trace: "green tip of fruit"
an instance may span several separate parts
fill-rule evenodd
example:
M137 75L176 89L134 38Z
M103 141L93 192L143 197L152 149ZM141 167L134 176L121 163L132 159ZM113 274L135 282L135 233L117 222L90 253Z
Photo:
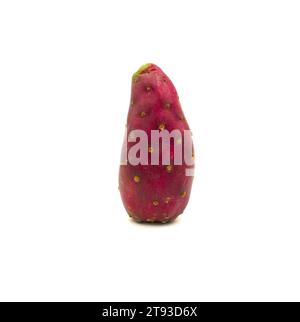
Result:
M133 80L135 79L141 74L148 68L152 65L152 63L148 63L143 65L133 74L132 78Z

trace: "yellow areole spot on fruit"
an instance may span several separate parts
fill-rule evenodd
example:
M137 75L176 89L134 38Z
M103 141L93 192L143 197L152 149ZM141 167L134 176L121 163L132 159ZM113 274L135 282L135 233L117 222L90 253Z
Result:
M140 114L140 115L142 118L146 116L146 112L142 111Z
M131 107L132 106L134 105L134 101L132 99L130 102Z
M140 181L140 177L136 175L137 176L133 176L135 177L133 178L136 183L139 183Z
M170 109L171 105L172 104L168 102L167 103L166 102L164 106L166 107L164 108Z
M158 206L159 202L156 200L155 200L152 202L154 206Z
M163 131L165 128L165 124L163 123L162 122L159 126L159 130Z
M154 151L153 147L150 146L148 149L149 154L150 153L153 153Z
M168 165L166 166L166 170L168 173L172 172L173 168L173 166L172 165Z
M180 193L180 195L183 199L186 195L188 193L185 191L184 191Z
M171 199L171 197L166 197L165 199L165 203L168 204Z

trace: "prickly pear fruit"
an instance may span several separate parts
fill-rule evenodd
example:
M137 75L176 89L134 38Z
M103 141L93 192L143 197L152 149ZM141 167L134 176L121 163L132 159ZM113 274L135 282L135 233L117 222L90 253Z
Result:
M175 87L163 71L154 64L145 64L132 76L132 87L130 105L127 120L127 127L123 149L123 157L125 152L125 163L121 163L119 174L119 188L124 206L130 217L139 222L158 222L165 223L173 220L183 212L189 200L193 180L194 154L191 136L185 136L183 132L189 132L189 127L182 110ZM146 135L146 154L141 150L136 154L137 158L146 155L143 162L130 162L129 157L130 149L143 140L135 140L135 134L131 134L137 130L142 130ZM151 139L155 129L158 134L169 133L176 129L180 136L175 136L169 140L169 146L160 149L161 143L155 145ZM185 157L185 144L192 146L190 156L187 152L188 163ZM182 152L182 162L175 160L175 151ZM165 152L169 153L169 161L163 163L162 159ZM159 158L159 164L153 162L152 158L155 153ZM177 151L176 145L181 145Z

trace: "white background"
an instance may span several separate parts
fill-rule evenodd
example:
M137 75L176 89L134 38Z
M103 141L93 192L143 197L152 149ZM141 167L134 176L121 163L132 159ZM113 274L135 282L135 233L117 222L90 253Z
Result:
M1 1L0 9L0 300L122 300L126 301L249 300L300 300L300 147L300 5L298 1L78 1L67 1ZM185 114L193 132L196 151L196 174L190 203L179 220L173 224L162 226L138 225L129 220L121 202L118 189L118 166L130 94L131 75L142 63L153 62L162 68L173 81L178 90Z

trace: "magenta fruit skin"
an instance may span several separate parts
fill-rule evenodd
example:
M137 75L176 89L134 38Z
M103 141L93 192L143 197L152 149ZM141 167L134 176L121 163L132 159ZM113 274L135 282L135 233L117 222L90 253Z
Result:
M186 176L186 169L193 169L193 166L187 166L183 161L183 165L174 165L174 142L172 139L170 145L171 157L170 165L151 165L150 161L152 150L149 146L149 165L121 165L119 172L119 188L124 206L130 217L138 222L147 222L151 223L156 222L164 223L172 221L183 212L187 205L190 197L193 180L193 176ZM169 131L176 129L180 130L183 138L183 130L190 130L180 104L176 89L171 81L161 69L153 64L145 64L132 77L131 97L127 120L127 135L133 130L140 129L144 130L148 136L148 142L151 142L150 137L151 130L165 129ZM127 143L128 149L136 143ZM194 151L192 157L194 160Z

